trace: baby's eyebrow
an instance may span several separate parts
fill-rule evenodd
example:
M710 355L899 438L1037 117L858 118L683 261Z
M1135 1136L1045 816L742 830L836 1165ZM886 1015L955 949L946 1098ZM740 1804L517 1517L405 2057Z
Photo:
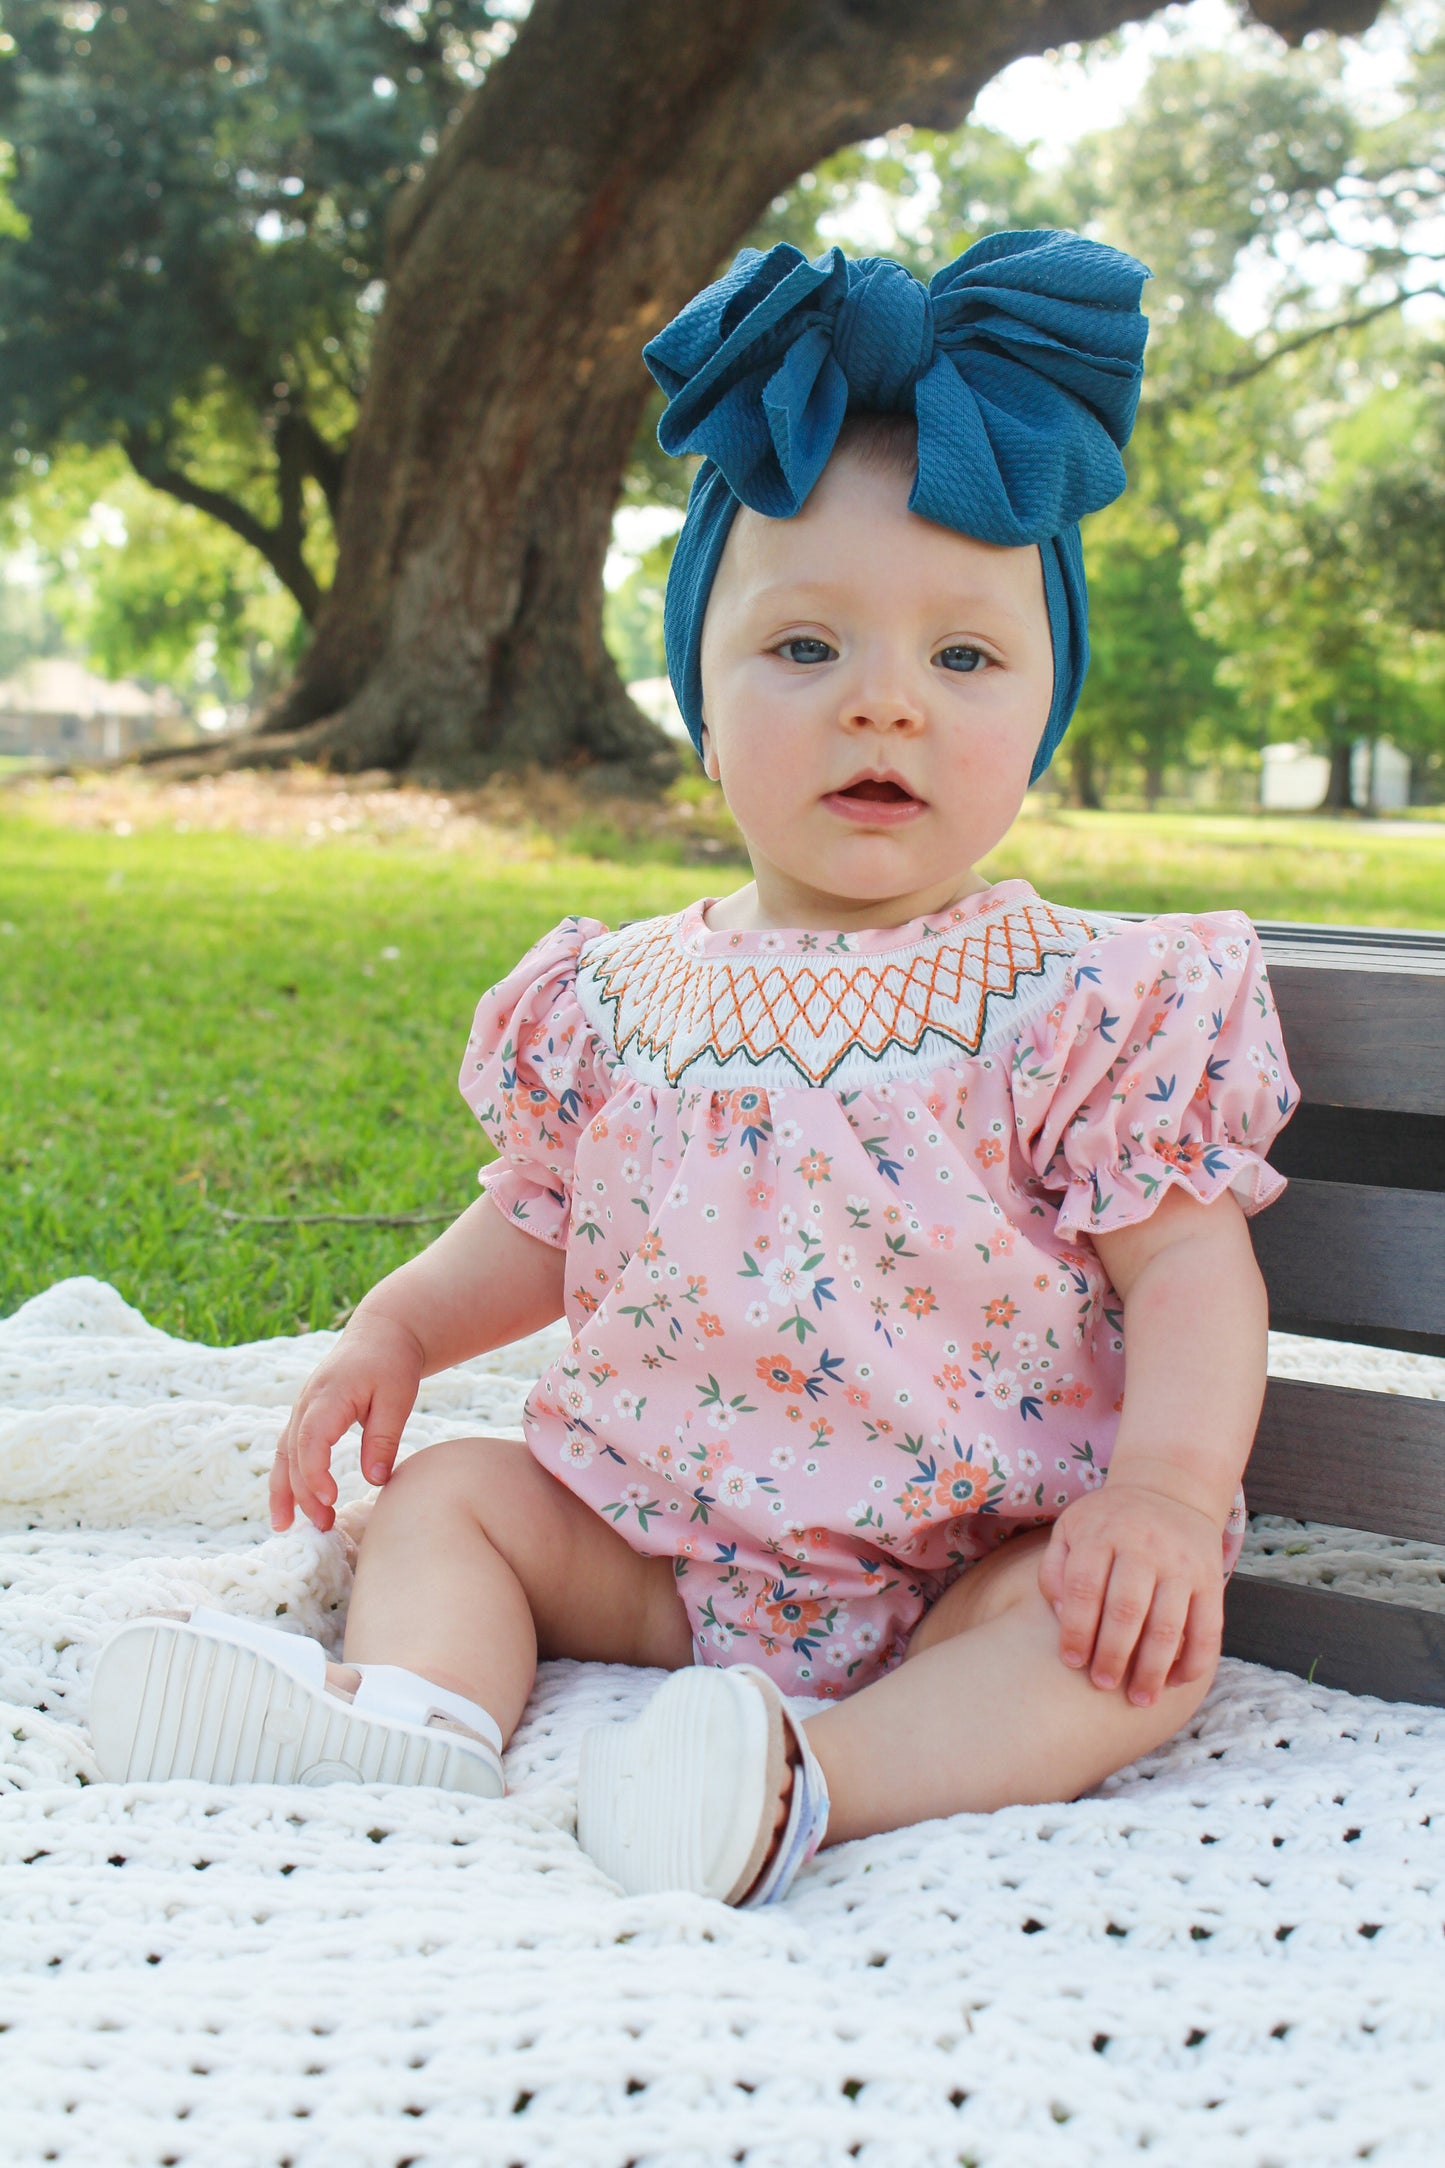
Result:
M921 598L922 607L941 616L962 612L966 616L977 611L1005 617L1015 624L1024 626L1026 619L1004 597L950 588ZM845 585L826 581L771 581L751 590L745 598L750 609L776 608L785 602L800 604L804 599L828 601L848 592Z

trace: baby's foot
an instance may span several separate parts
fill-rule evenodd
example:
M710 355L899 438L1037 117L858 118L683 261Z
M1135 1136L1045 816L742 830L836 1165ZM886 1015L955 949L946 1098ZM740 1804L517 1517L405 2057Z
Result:
M782 1895L823 1838L828 1800L821 1770L776 1686L752 1666L677 1672L634 1722L599 1727L584 1739L579 1791L578 1840L628 1892L688 1888L735 1905L767 1903Z
M124 1782L188 1777L211 1783L376 1782L434 1786L490 1797L502 1796L501 1734L485 1709L398 1666L334 1664L318 1642L244 1617L199 1609L189 1616L143 1619L120 1629L100 1652L92 1684L91 1729L103 1777Z

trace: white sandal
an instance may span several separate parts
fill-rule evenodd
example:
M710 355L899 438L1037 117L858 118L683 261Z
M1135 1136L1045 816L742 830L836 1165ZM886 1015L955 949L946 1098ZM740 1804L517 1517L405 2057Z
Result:
M629 1894L682 1888L748 1908L779 1901L824 1839L828 1809L827 1783L803 1730L771 1679L752 1666L683 1669L666 1682L637 1720L594 1728L582 1740L577 1837L599 1866ZM791 1744L797 1753L788 1818L775 1840L774 1823Z
M397 1666L358 1665L362 1683L350 1701L326 1685L327 1655L320 1642L245 1618L197 1607L186 1617L155 1617L127 1624L110 1637L98 1657L92 1684L90 1726L102 1777L127 1782L191 1778L210 1783L391 1783L434 1786L490 1798L503 1796L502 1734L482 1707Z

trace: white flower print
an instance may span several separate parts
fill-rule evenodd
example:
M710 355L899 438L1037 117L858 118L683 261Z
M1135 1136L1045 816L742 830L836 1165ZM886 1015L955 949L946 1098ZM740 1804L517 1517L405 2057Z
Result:
M629 1158L622 1161L619 1171L621 1180L629 1186L637 1183L641 1176L642 1170L640 1161L634 1158Z
M769 1310L766 1303L755 1301L748 1306L744 1314L746 1324L755 1327L761 1327L769 1322Z
M785 1238L796 1230L798 1222L798 1216L795 1210L788 1205L779 1210L777 1217L777 1222L780 1234Z
M855 1271L857 1263L857 1251L852 1245L845 1244L839 1246L836 1255L838 1270L849 1275Z
M593 1447L589 1440L575 1433L569 1433L559 1451L559 1458L563 1465L582 1470L591 1465L595 1456Z
M846 1668L850 1661L850 1654L846 1646L834 1641L829 1643L825 1651L825 1662L837 1669Z
M576 1378L565 1380L558 1395L559 1402L564 1414L580 1420L592 1412L593 1400Z
M667 1201L669 1206L673 1209L680 1209L686 1207L689 1201L688 1185L684 1184L677 1184L669 1195Z
M858 1501L849 1511L848 1518L854 1526L861 1526L867 1523L873 1509L866 1500Z
M732 1430L738 1419L738 1411L726 1402L719 1402L709 1409L707 1417L709 1427L720 1433L725 1433Z
M1015 1403L1020 1397L1020 1390L1016 1374L1011 1370L1000 1370L993 1375L984 1389L984 1398L1000 1408L1005 1408Z
M1061 1489L1054 1494L1054 1503L1056 1508L1063 1509L1071 1502L1069 1491Z
M878 1646L881 1637L878 1628L865 1622L855 1629L853 1638L855 1646L862 1651L867 1652Z
M615 1395L613 1405L618 1416L624 1419L640 1419L640 1403L637 1395L628 1390L622 1390Z
M640 1508L652 1503L653 1494L648 1486L636 1482L625 1485L621 1495L623 1503L633 1508Z
M1023 1447L1017 1452L1016 1463L1021 1477L1037 1478L1041 1471L1041 1464L1037 1455L1029 1447Z
M791 1119L785 1119L776 1123L774 1132L777 1144L782 1150L791 1150L802 1142L803 1130L797 1122Z
M770 1302L779 1307L794 1306L808 1290L804 1271L805 1253L795 1246L789 1246L781 1257L771 1261L764 1270L764 1285Z
M1023 1331L1015 1335L1014 1346L1019 1355L1032 1355L1036 1352L1038 1344L1037 1336L1031 1332Z
M1027 1507L1034 1503L1035 1487L1026 1481L1015 1481L1010 1487L1007 1494L1007 1501L1010 1506L1016 1508Z
M794 1464L795 1458L794 1448L785 1444L781 1444L772 1449L770 1456L770 1465L780 1470L786 1470Z
M850 1213L865 1214L870 1211L870 1201L862 1195L848 1195L845 1200L846 1207Z
M745 1507L750 1503L757 1486L757 1477L750 1471L731 1464L717 1478L717 1493L720 1500L733 1507Z
M1085 1489L1091 1490L1100 1487L1104 1480L1104 1471L1093 1463L1085 1461L1078 1465L1078 1479Z

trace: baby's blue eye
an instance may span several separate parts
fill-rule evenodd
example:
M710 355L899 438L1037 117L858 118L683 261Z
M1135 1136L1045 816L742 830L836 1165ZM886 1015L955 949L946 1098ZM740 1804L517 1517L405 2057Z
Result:
M780 644L779 652L784 654L790 660L801 663L814 663L827 659L835 652L827 643L819 639L805 636L798 636ZM788 654L788 650L801 648L816 651L807 655Z
M974 672L986 665L989 659L983 652L974 647L965 645L951 645L940 652L938 659L949 669L962 674ZM949 661L951 657L962 658L957 661Z

